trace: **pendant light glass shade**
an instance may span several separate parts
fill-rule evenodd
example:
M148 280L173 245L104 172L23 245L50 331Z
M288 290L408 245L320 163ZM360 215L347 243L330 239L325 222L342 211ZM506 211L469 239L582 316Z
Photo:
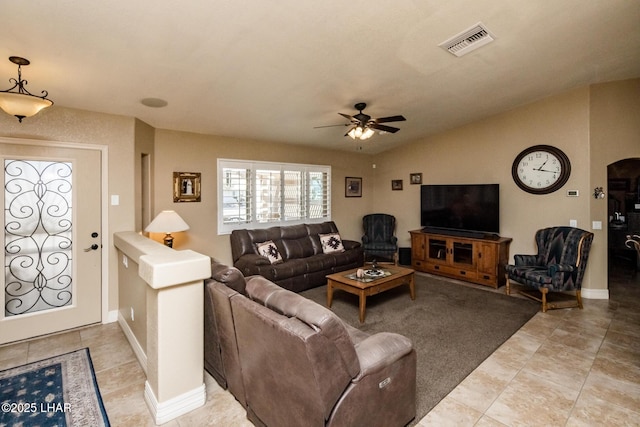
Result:
M45 98L41 98L25 94L5 92L0 92L0 108L9 114L18 117L19 120L26 117L32 117L43 109L51 106L53 102Z

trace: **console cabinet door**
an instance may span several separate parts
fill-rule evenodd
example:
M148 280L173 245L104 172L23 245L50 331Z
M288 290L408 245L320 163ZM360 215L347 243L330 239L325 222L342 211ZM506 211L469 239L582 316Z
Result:
M451 239L449 242L450 251L452 264L456 265L461 268L468 269L473 269L475 265L474 250L474 246L473 242L460 240Z
M424 234L416 233L411 233L412 264L414 267L422 267L424 262L426 259L426 237Z
M427 260L436 263L448 263L449 258L450 250L448 239L439 238L439 237L434 238L434 237L427 236L426 249L426 254Z
M496 266L498 261L496 251L499 246L492 243L480 242L476 243L477 249L477 260L478 278L482 280L493 282L496 277Z

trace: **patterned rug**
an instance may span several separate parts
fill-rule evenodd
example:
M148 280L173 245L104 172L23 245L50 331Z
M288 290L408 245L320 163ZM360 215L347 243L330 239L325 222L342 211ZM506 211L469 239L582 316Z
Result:
M0 426L66 426L70 427L81 426L110 426L98 387L88 347L80 350L5 370L0 372L0 400L2 409L0 413Z

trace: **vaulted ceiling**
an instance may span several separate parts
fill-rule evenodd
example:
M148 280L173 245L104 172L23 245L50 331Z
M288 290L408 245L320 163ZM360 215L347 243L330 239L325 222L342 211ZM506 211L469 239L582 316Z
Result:
M640 0L571 0L549 1L513 0L411 0L377 1L355 0L201 1L171 2L152 0L31 0L2 2L0 36L0 91L10 87L8 79L17 75L16 67L7 60L10 55L23 56L32 62L21 71L32 94L46 89L57 106L137 117L158 128L376 153L564 91L593 83L640 77ZM403 114L408 121L394 124L402 130L394 134L377 134L367 141L357 142L343 136L347 127L313 128L347 122L338 113L355 114L354 103L367 102L366 112L375 118ZM462 57L455 57L437 45L481 21L496 40ZM160 98L169 104L162 109L141 105L144 98Z

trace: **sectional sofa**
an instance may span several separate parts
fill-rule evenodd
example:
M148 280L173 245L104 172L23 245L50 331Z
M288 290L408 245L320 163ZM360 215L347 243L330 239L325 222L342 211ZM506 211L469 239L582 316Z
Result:
M293 292L284 289L261 276L244 277L239 270L213 261L212 278L205 281L205 367L222 387L227 388L246 409L248 419L256 426L284 427L305 426L340 426L397 427L404 426L416 416L416 353L409 338L393 333L368 334L345 324L330 310Z

